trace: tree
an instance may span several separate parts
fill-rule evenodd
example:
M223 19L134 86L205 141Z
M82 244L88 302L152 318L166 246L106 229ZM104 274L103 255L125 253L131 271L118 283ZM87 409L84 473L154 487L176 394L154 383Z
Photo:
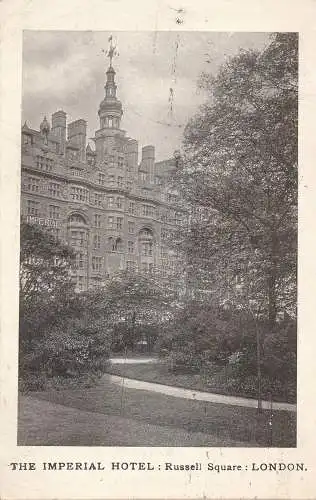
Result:
M188 270L200 284L206 282L206 288L214 281L220 282L223 296L236 280L249 279L249 271L256 286L248 296L248 301L257 301L262 313L266 314L270 331L276 329L277 311L286 308L294 313L296 298L296 214L297 192L297 104L298 100L297 83L298 60L297 53L297 35L293 33L277 33L263 52L242 51L223 65L217 76L202 75L200 84L209 94L209 100L189 122L185 131L183 161L179 163L175 179L191 211L190 221L183 239L183 245L188 256Z
M32 225L22 221L20 236L20 339L22 344L31 338L43 335L43 329L66 313L67 309L74 297L74 286L71 279L70 272L74 256L72 250L63 244L39 226Z
M169 319L173 309L176 305L176 294L171 290L167 290L159 279L154 275L123 271L116 274L102 287L82 294L82 299L89 314L95 320L103 318L107 325L112 331L113 343L117 348L134 347L135 343L150 332L156 336L158 327Z

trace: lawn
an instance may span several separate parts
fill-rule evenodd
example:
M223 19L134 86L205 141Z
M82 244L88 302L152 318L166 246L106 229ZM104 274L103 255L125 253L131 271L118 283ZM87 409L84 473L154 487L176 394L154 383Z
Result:
M273 421L272 444L269 422L269 411L258 416L255 409L196 401L173 397L141 390L123 388L110 382L105 375L96 387L44 391L31 393L31 401L45 401L75 410L69 418L70 431L66 432L67 426L61 416L55 418L53 413L41 411L38 418L25 410L25 398L20 401L21 405L19 427L19 444L32 444L38 432L42 436L42 426L57 430L53 431L54 438L50 438L51 434L44 433L41 445L45 444L45 435L49 445L87 445L87 434L93 445L112 446L241 446L273 446L292 447L296 445L296 415L284 411L274 412ZM158 436L154 439L155 431L150 432L146 438L147 426L155 426ZM98 429L102 427L107 421L107 433L100 437ZM120 433L115 432L119 423ZM74 427L73 436L68 438ZM34 429L32 422L37 419ZM178 437L172 438L173 431ZM135 425L139 432L133 431ZM81 416L85 423L80 422Z

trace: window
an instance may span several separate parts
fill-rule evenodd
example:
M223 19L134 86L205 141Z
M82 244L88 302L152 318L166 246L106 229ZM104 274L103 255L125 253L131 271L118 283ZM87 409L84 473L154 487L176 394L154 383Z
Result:
M48 185L48 193L53 197L61 197L61 188L60 184L54 182L50 182Z
M107 199L107 202L108 208L113 208L114 204L114 198L113 196L109 196Z
M136 265L135 261L127 261L126 265L126 269L129 271L135 271L136 267Z
M128 231L130 234L134 234L135 232L135 223L131 221L128 221Z
M60 217L60 208L59 206L49 205L49 218L54 219L59 219Z
M161 184L161 180L159 176L155 176L154 178L154 182L156 185L160 185Z
M83 291L85 288L85 277L83 276L78 276L77 279L77 290L79 291Z
M143 213L144 217L145 216L153 217L154 215L154 207L150 205L142 205Z
M71 186L70 197L73 201L79 201L88 202L89 198L89 192L87 189L80 187L75 186Z
M95 249L99 249L101 244L101 236L99 234L95 234L93 238L93 248Z
M25 134L23 134L23 144L25 144L23 145L32 144L32 136Z
M99 173L98 176L98 181L99 185L104 185L105 181L105 174L103 173Z
M82 247L84 246L85 238L85 232L83 231L73 231L75 230L71 231L71 246L77 246Z
M143 241L141 245L142 245L142 255L145 256L152 256L152 241Z
M114 227L114 218L113 216L109 216L108 219L108 227L109 229L113 229Z
M161 232L161 238L163 241L168 239L169 235L168 230L166 229L162 229Z
M153 271L153 263L151 263L143 262L142 265L142 270L143 272L151 274Z
M131 214L135 214L135 202L130 201L129 204L128 212Z
M116 241L115 246L116 251L121 252L123 251L123 242L121 238L118 238Z
M118 158L118 168L123 168L124 164L124 157L120 155Z
M133 190L132 189L132 185L133 187L132 181L127 181L126 184L126 189L129 191Z
M94 196L94 204L97 206L101 206L102 204L103 198L103 194L101 193L96 193L95 191Z
M164 210L162 210L161 213L161 221L166 222L167 220L167 212Z
M115 183L115 175L111 175L113 174L109 175L108 176L108 182L110 185L114 185Z
M27 189L30 191L34 192L38 192L39 190L39 179L34 177L29 177L28 180L28 184Z
M59 228L49 228L49 231L52 236L57 240L60 240L61 236L61 232Z
M133 254L134 252L134 242L132 241L128 241L128 253Z
M82 177L83 175L83 171L81 169L75 168L71 168L71 174L75 177Z
M71 223L82 224L86 224L86 222L84 218L79 214L73 214L69 217L68 222Z
M36 167L46 171L52 171L53 165L53 160L49 158L43 156L39 156L39 154L36 158Z
M177 199L177 196L175 194L171 193L167 193L166 197L167 201L167 202L171 203L175 203Z
M94 214L94 226L98 228L102 227L101 226L101 215L99 214Z
M168 254L167 249L165 247L161 247L161 258L166 258Z
M123 250L123 242L121 238L116 238L110 237L108 241L109 243L109 250L112 251L117 252L115 251L122 252Z
M175 212L175 216L174 221L176 225L181 225L182 221L182 214L179 212Z
M139 174L139 178L141 183L146 183L148 179L148 174L145 172L140 172Z
M98 256L93 256L92 259L92 270L95 271L101 271L102 267L102 257Z
M76 258L75 265L76 269L83 269L84 267L84 254L82 253L78 253L76 254Z
M121 230L122 228L123 222L123 218L121 217L117 217L116 222L116 228L117 230Z
M120 176L118 176L117 179L117 184L119 188L123 188L123 184L124 178Z
M108 127L111 128L113 127L113 118L111 117L109 117L108 122Z
M121 197L117 197L116 200L116 207L119 209L123 208L122 207L122 203L123 201Z
M38 202L31 200L27 200L27 215L29 215L38 216L39 214L39 202Z
M114 251L115 249L115 239L111 237L108 240L108 247L110 251Z

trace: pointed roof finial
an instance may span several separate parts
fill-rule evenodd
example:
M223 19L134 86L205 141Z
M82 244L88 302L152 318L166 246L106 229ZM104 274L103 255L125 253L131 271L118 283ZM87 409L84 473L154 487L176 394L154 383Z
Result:
M113 37L111 34L109 38L108 37L109 46L108 50L105 51L103 48L102 51L105 55L107 57L109 57L110 63L110 67L112 67L112 61L114 56L118 55L118 51L117 50L116 45L113 44Z

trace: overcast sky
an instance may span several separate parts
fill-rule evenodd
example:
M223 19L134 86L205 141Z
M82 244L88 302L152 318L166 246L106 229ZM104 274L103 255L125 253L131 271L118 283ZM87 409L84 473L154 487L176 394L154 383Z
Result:
M201 72L205 71L215 74L226 58L236 53L241 49L255 48L262 49L268 42L268 33L167 32L113 32L113 38L116 43L119 54L113 61L118 89L117 95L123 104L122 128L127 131L127 135L138 140L140 147L149 144L155 145L157 160L166 159L179 147L184 126L190 116L194 114L206 96L197 89L197 81ZM50 119L51 114L60 108L67 112L69 122L82 117L88 122L88 138L94 136L94 131L100 127L97 113L100 102L104 96L105 72L108 66L108 61L102 52L102 48L107 49L110 32L92 32L26 31L24 35L23 56L23 123L26 119L29 126L37 130L45 114ZM170 104L170 88L173 88L173 108L171 113Z

